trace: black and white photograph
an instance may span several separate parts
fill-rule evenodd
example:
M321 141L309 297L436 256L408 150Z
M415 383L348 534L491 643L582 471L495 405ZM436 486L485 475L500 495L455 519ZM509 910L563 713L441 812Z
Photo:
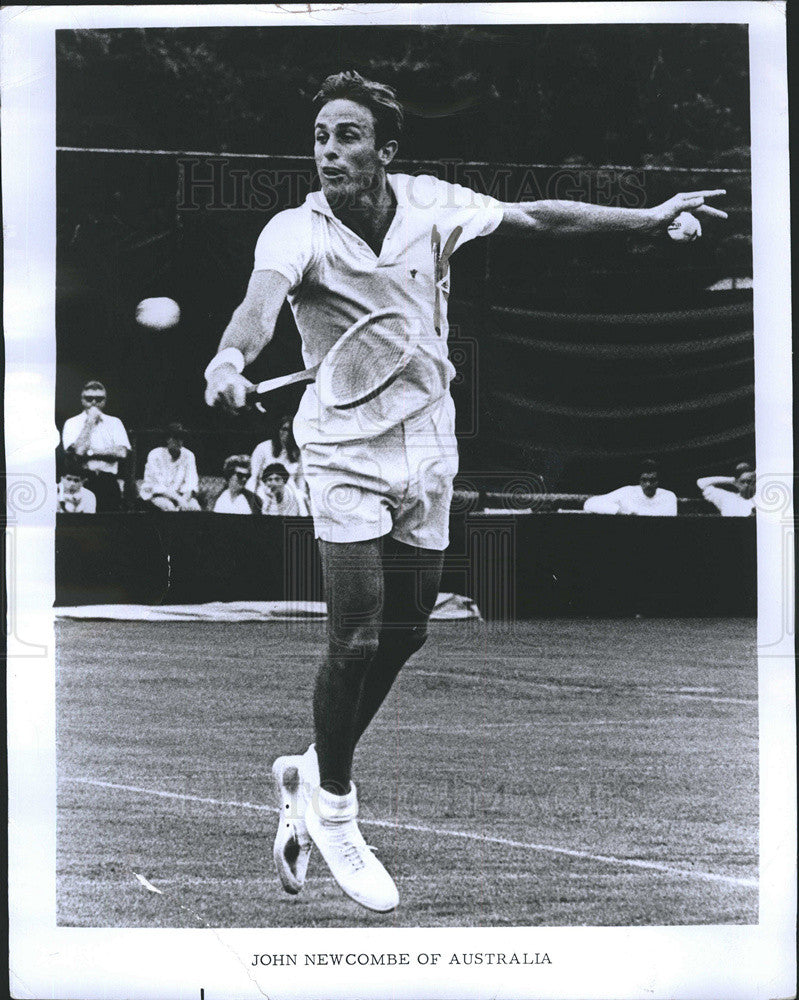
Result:
M11 992L14 997L302 998L764 998L795 995L795 745L788 161L784 5L756 3L331 5L6 8L3 14L3 199L6 222L6 573L8 585Z

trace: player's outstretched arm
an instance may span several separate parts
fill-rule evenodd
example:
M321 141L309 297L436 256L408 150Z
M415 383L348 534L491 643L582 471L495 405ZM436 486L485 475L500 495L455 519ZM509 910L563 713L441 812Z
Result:
M722 189L682 193L657 206L649 208L619 208L596 205L575 201L548 200L505 204L503 219L496 233L515 236L538 235L574 235L615 232L646 235L665 230L683 211L726 220L727 213L705 203L707 199L718 197L727 193Z
M207 383L205 398L207 404L234 411L245 407L248 390L253 386L242 374L243 369L256 358L272 338L278 315L287 295L290 284L289 279L275 271L253 271L244 300L234 312L221 340L217 354L211 361L205 372Z

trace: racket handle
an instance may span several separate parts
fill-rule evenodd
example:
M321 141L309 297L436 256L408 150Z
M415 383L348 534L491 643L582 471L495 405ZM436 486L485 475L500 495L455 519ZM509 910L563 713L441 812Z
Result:
M263 381L256 385L248 394L249 400L254 400L275 390L290 385L309 381L313 381L316 377L319 368L319 364L299 372L286 375Z

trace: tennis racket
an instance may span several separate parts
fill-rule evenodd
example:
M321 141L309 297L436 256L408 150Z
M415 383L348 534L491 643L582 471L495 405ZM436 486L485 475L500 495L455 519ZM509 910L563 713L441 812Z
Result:
M397 310L386 310L368 314L349 327L320 363L302 371L264 381L255 386L249 396L256 406L263 411L260 401L272 391L293 384L316 380L320 402L325 406L346 410L356 407L377 396L393 383L407 366L415 349L418 336L418 323Z

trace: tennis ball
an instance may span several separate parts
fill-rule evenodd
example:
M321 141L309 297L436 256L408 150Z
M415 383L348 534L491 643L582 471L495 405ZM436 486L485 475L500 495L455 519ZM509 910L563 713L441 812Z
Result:
M166 297L154 297L142 300L137 306L135 316L137 323L147 328L155 330L166 330L176 325L180 318L180 309L177 303L173 299Z
M690 213L686 212L681 212L668 227L668 234L671 239L678 242L691 242L701 237L702 233L701 225L698 219Z

